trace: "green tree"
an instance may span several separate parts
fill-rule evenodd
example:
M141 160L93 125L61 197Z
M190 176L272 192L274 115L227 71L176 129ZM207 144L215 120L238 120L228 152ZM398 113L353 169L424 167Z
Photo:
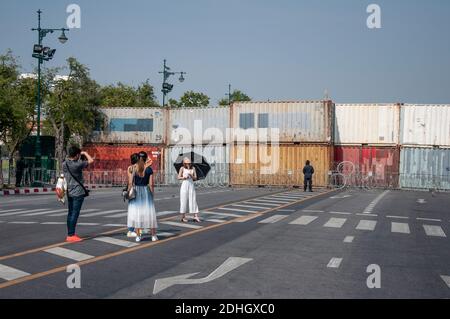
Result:
M65 151L70 138L78 137L81 141L91 133L95 125L96 118L100 115L99 108L101 100L100 87L95 81L90 78L89 69L74 58L67 59L69 72L68 79L55 81L48 99L45 104L45 113L46 121L55 138L55 156L58 162L60 170L65 156Z
M109 85L101 88L101 105L105 107L157 107L159 106L154 92L154 88L147 80L136 88L122 83L120 82L115 85Z
M251 98L240 90L234 90L231 94L230 99L231 103L236 102L240 102L251 101ZM224 99L219 100L219 105L223 106L227 106L229 103L228 99L226 98L222 98Z
M187 91L180 97L180 101L176 103L179 107L206 107L209 105L210 99L206 94L200 93L192 91Z
M35 120L35 95L36 81L33 79L23 79L19 77L20 66L16 59L13 55L11 50L8 50L5 55L0 55L0 139L4 144L8 154L10 171L12 169L14 156L17 151L23 142L30 134L33 128Z

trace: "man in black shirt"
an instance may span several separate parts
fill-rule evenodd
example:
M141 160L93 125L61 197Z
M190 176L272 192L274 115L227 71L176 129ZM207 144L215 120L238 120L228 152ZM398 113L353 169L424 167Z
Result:
M306 193L307 187L311 193L312 191L312 178L314 173L314 169L312 165L310 165L310 161L308 160L307 159L305 167L303 168L304 180L304 190Z

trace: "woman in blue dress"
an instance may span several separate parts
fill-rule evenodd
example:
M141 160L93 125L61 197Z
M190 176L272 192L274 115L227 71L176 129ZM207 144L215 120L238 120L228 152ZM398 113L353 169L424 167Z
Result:
M133 227L137 235L136 240L137 242L141 241L143 229L150 229L152 238L152 241L157 241L156 230L158 226L157 223L156 212L153 197L154 192L153 177L153 171L151 167L146 167L148 156L146 152L139 152L139 160L136 166L136 170L132 173L128 170L129 188L134 187L136 192L136 198L129 200L128 209L128 220L127 225L129 228Z

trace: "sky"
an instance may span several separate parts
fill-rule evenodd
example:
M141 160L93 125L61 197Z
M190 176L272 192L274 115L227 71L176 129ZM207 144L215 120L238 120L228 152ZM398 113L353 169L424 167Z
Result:
M161 103L162 64L164 58L173 71L187 71L184 83L178 83L178 76L170 78L175 87L168 98L179 98L187 89L210 95L212 106L228 92L228 83L235 89L240 89L257 101L315 100L324 98L326 92L336 103L450 103L450 1L446 0L225 0L127 0L66 0L0 0L0 55L10 48L19 59L25 72L33 72L37 62L31 56L32 46L37 40L37 33L30 30L37 25L37 10L42 9L42 27L51 28L66 27L68 5L74 3L81 8L81 28L70 30L67 34L69 41L63 45L58 42L59 33L46 35L44 44L57 49L54 59L45 65L49 67L63 66L68 57L73 56L90 68L92 78L104 85L120 82L136 86L149 78ZM367 28L367 6L374 3L380 6L381 12L381 29Z

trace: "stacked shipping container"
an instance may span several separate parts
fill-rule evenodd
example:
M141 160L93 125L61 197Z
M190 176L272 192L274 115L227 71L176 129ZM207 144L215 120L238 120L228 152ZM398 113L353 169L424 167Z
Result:
M400 119L400 104L335 104L334 136L335 150L334 154L335 166L335 176L340 177L333 182L343 183L347 185L356 186L398 187L399 148L398 150Z
M267 185L294 186L303 184L303 176L301 172L306 160L310 160L315 167L316 173L314 181L315 185L322 186L328 185L328 174L333 155L331 147L332 141L332 129L333 105L331 101L306 101L304 102L241 102L233 103L231 110L231 125L235 131L231 137L233 142L231 153L230 171L231 185Z
M401 146L400 167L400 186L403 188L422 189L431 189L450 190L450 105L430 105L404 104L401 109L401 128L400 135L402 147Z
M176 172L173 165L179 155L193 151L205 157L205 158L211 166L211 170L206 178L205 182L211 185L229 185L229 153L230 153L227 136L228 129L230 128L229 113L229 107L208 107L206 108L173 108L168 110L167 125L168 146L165 150L164 163L164 170L167 184L178 184L179 182L176 178Z

